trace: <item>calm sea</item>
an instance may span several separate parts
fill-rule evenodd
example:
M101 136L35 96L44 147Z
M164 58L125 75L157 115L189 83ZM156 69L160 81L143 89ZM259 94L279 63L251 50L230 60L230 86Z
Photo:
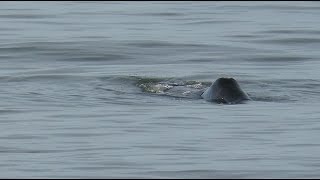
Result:
M178 2L145 1L65 2L18 2L2 1L0 8L0 178L219 178L320 178L320 86L320 2L200 2L196 1ZM206 88L219 77L234 77L253 100L244 104L230 105L214 104L192 96L199 86Z

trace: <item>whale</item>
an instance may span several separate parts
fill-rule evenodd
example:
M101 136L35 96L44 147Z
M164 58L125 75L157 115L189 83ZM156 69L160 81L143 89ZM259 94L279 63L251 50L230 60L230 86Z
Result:
M229 78L221 77L223 78L219 78L214 82L213 82L211 86L204 91L201 95L202 98L207 101L225 104L235 104L242 103L246 101L250 100L248 94L243 91L237 81L233 78Z

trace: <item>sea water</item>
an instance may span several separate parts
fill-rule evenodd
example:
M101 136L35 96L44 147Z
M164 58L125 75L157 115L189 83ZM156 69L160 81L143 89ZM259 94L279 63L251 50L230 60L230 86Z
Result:
M107 1L103 2L4 2L0 2L0 177L5 178L226 178L312 178L320 177L320 109L320 23L320 2L199 2L195 1L179 2L154 1L150 2ZM189 85L198 85L203 89L220 77L234 77L253 100L243 104L229 105L211 103L188 95L195 93L197 88ZM174 91L167 91L171 84L178 84Z

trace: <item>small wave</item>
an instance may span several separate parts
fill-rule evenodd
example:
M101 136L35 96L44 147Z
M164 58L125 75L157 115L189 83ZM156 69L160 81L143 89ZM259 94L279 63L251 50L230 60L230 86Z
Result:
M287 103L290 102L295 102L298 100L295 100L288 96L266 96L262 95L258 96L254 96L250 94L249 93L250 98L254 101L269 102Z
M265 43L282 44L286 45L295 44L313 44L320 43L320 38L280 38L278 39L272 39L256 40L252 40L255 42L261 43Z
M296 6L284 5L278 6L280 5L265 5L261 6L252 6L252 8L257 9L262 9L279 10L302 10L300 11L307 10L320 10L320 7L318 6Z
M19 12L24 11L33 11L38 10L40 9L30 8L2 8L4 9L1 8L0 10L3 11L15 11L13 12L21 11Z
M76 57L72 57L60 59L57 61L71 61L84 62L101 61L106 61L117 60L126 59L130 59L130 56L123 55L117 54L103 54L105 55L97 56L86 56Z
M13 148L8 148L4 147L4 148L2 147L0 151L0 153L11 153L9 154L15 153L20 154L24 153L22 154L29 153L35 154L42 153L55 153L68 152L68 150L41 150L37 149L35 150L29 149Z
M0 109L0 115L5 114L12 114L21 113L24 111L20 110L8 109Z
M37 14L8 14L6 15L0 15L0 18L16 19L41 19L54 18L57 16L53 15Z
M184 59L179 61L181 61L185 63L185 62L200 63L217 62L222 60L220 58L219 60L215 58L199 58L197 59Z
M303 11L308 10L319 10L320 8L319 6L302 6L282 5L269 5L263 4L265 5L225 5L220 7L220 8L231 9L229 8L236 9L242 9L259 10L299 10Z
M1 44L0 48L0 52L34 52L34 51L38 52L42 52L48 50L56 49L56 47L63 47L67 45L72 45L72 42L28 42L24 43L13 43ZM61 48L61 50L66 50L63 48Z
M158 13L143 13L137 14L135 15L150 16L182 16L186 15L183 13L169 12L160 12Z
M294 30L290 29L281 29L277 30L272 30L260 31L256 33L263 34L308 34L319 35L320 33L320 31L318 30L308 30L304 29L300 30L298 29Z
M320 84L319 80L311 79L282 79L266 80L260 79L262 80L243 81L243 84L250 90L248 93L251 98L256 101L273 102L281 102L287 103L285 102L309 101L307 102L313 101L319 96L320 88L319 90Z
M26 46L24 47L0 47L0 52L27 52L41 50L37 47L33 46Z
M68 22L62 22L52 21L44 20L46 21L39 20L41 21L37 20L39 21L34 21L31 23L38 24L53 25L69 25L72 23ZM22 22L24 21L19 21Z
M14 59L14 57L7 55L0 55L0 59Z
M84 77L73 75L66 75L48 74L45 74L41 75L28 75L14 76L10 76L0 77L1 82L2 81L9 82L17 82L32 81L36 81L43 80L41 81L54 80L74 80L78 79L79 80L83 80Z
M167 47L208 47L208 45L202 44L188 44L178 43L174 43L163 41L155 41L147 40L145 41L139 41L128 43L126 44L129 45L135 46L139 47L148 48Z
M17 28L12 28L4 27L0 27L0 31L15 31L20 29Z
M241 34L243 35L240 34L238 35L227 35L223 37L227 37L234 38L249 39L254 39L264 37L266 36L257 35L249 34Z
M194 22L182 23L185 25L192 25L207 24L217 24L232 23L240 23L251 22L249 21L242 21L226 20L211 20L207 21L198 21Z
M285 62L304 62L313 58L304 57L294 56L259 56L257 57L248 58L244 59L247 61L254 62L265 62L263 63L273 62L271 63L278 62L280 63Z

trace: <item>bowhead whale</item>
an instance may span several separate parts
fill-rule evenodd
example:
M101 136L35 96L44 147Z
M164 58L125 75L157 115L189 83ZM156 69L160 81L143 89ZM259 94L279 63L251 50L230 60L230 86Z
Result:
M231 78L219 78L207 89L201 94L201 97L207 101L217 102L218 103L235 104L240 103L247 100L250 100L249 96L240 88L240 86L235 79Z

